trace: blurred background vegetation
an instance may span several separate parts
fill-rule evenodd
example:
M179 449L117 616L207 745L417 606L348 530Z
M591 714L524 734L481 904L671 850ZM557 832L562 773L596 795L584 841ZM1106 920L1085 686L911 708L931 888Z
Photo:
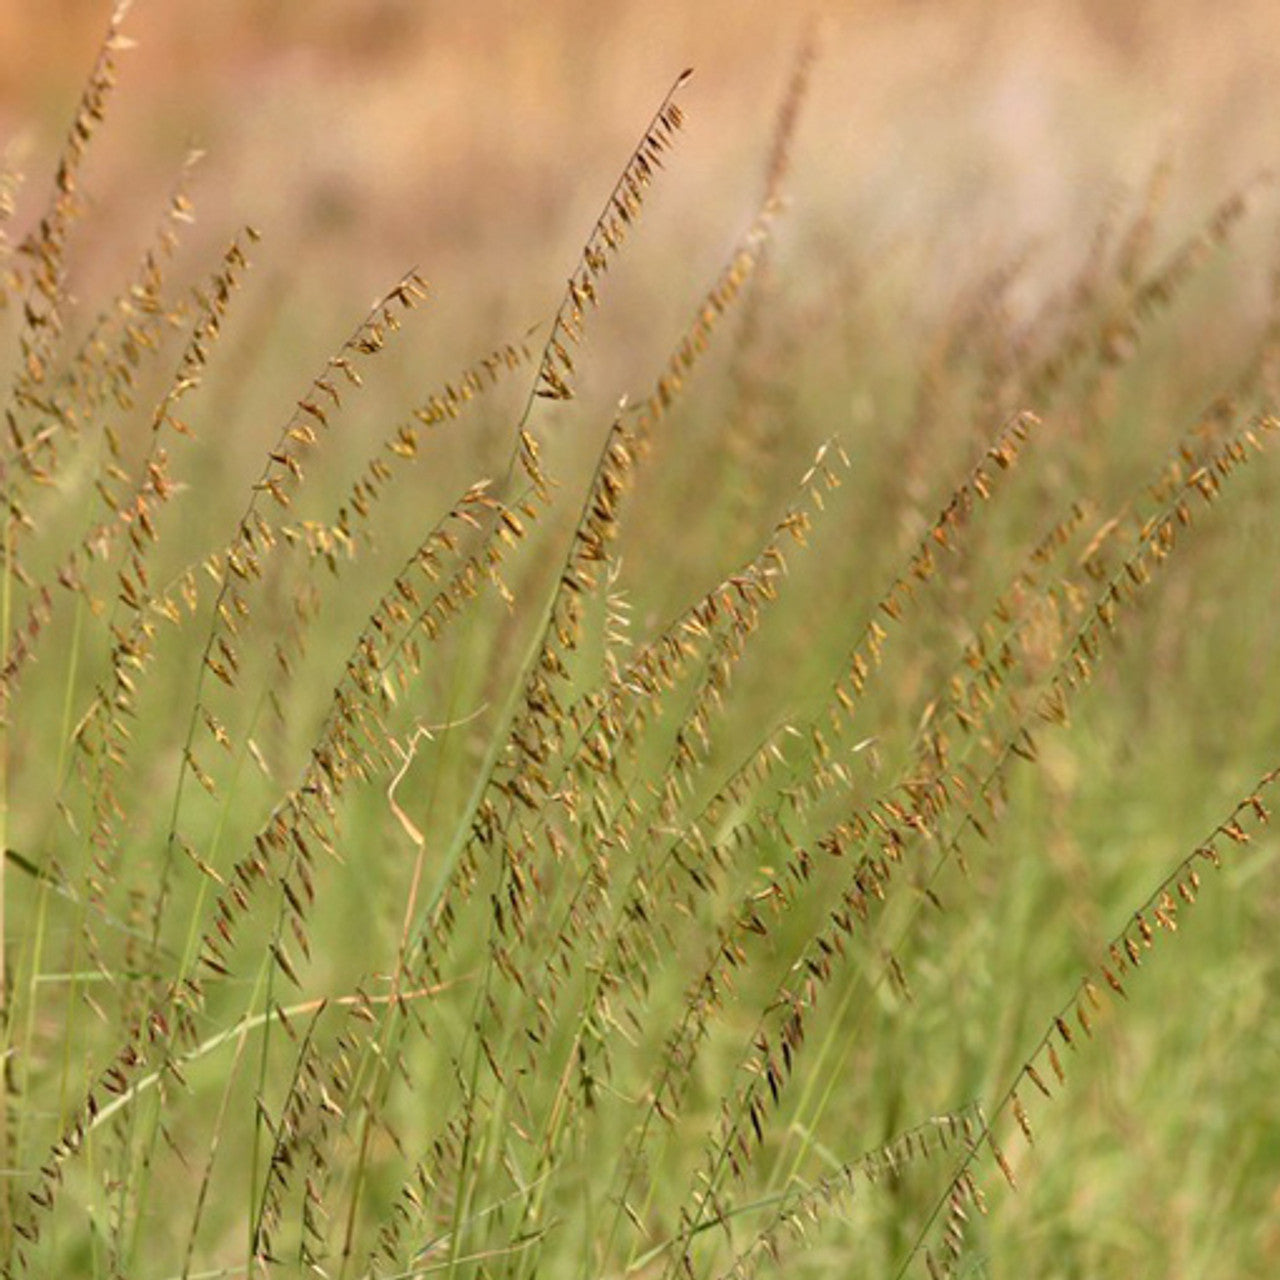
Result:
M422 5L406 0L195 3L140 5L134 21L139 40L112 111L117 123L95 149L96 235L127 236L145 198L163 191L188 146L208 149L201 224L215 238L229 219L251 219L284 244L318 254L327 286L366 298L413 260L453 296L536 315L574 252L583 222L646 109L684 65L696 68L681 178L663 196L690 279L709 252L714 262L747 198L804 16L744 4L593 3ZM1276 153L1275 9L1259 0L1135 0L1131 3L864 3L822 5L824 48L790 186L798 210L788 235L870 256L905 237L929 244L933 275L920 290L938 304L977 262L1003 259L1042 238L1050 255L1070 255L1109 201L1140 186L1156 162L1171 161L1178 214L1236 187ZM105 22L104 5L86 0L0 5L0 129L29 142L32 178L40 177Z

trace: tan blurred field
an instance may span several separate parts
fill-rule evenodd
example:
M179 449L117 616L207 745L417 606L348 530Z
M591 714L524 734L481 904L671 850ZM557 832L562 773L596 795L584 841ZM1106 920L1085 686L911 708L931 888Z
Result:
M610 337L597 344L602 368L620 348L640 358L603 379L612 398L635 369L662 360L666 337L752 214L772 115L808 12L818 15L822 53L787 187L792 209L779 234L799 290L813 287L806 265L816 257L829 263L828 281L899 274L914 313L935 316L996 264L1023 263L1010 303L1031 317L1078 262L1093 228L1142 191L1159 164L1170 166L1162 245L1280 155L1280 78L1275 73L1275 10L1263 3L861 4L785 8L762 4L579 4L249 3L174 3L139 6L122 83L90 160L86 187L95 207L75 254L77 288L89 299L119 283L191 147L206 152L194 186L198 224L185 240L187 271L207 262L242 222L262 231L261 286L276 302L289 297L296 350L318 350L338 340L350 318L412 265L436 288L442 323L427 336L438 369L462 364L499 333L512 338L545 316L635 130L683 67L696 69L686 98L690 126L644 231L644 261L622 263ZM48 180L56 141L106 18L102 3L6 4L0 12L0 134L13 138L33 196ZM1265 306L1266 272L1254 272L1233 305ZM1208 324L1205 357L1233 339Z
M93 190L117 236L164 191L187 145L208 150L201 206L202 232L216 240L230 221L252 220L283 246L313 245L336 284L365 295L410 263L485 306L501 284L509 304L536 306L556 285L619 155L668 83L687 65L697 71L686 102L692 120L675 179L663 194L667 225L681 228L673 252L694 260L723 246L753 199L757 162L806 10L761 4L587 3L420 5L401 0L360 3L195 3L140 4L131 26L137 40L98 160ZM791 183L798 235L836 235L872 251L903 236L929 238L943 284L964 265L1097 219L1111 200L1140 186L1159 160L1173 164L1176 211L1196 210L1273 160L1280 143L1275 6L1251 0L1108 3L866 3L820 6L823 53ZM105 22L104 5L68 2L36 6L10 2L0 8L0 132L30 131L38 177Z

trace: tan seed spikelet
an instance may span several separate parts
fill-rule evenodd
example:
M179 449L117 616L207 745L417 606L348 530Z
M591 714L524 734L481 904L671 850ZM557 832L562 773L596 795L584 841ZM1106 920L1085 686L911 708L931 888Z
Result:
M1215 841L1222 839L1238 844L1247 842L1251 834L1248 824L1262 826L1271 816L1264 798L1280 781L1280 766L1263 775L1252 790L1214 830L1209 839L1179 861L1135 911L1128 926L1103 948L1111 963L1099 961L1094 972L1119 996L1127 996L1115 972L1124 972L1128 963L1136 963L1141 944L1150 948L1155 936L1145 917L1169 910L1172 890L1194 871L1194 863L1205 859L1217 866L1220 860ZM980 1137L1007 1178L1013 1184L1012 1168L995 1141L994 1130L1008 1112L1027 1141L1032 1141L1030 1121L1018 1091L1024 1079L1030 1081L1045 1099L1052 1097L1037 1064L1046 1059L1059 1086L1068 1083L1054 1039L1076 1046L1065 1018L1074 1011L1078 1018L1086 1004L1100 1010L1106 1007L1102 993L1091 975L1085 975L1069 1001L1050 1019L1049 1023L988 1119L983 1119ZM980 1149L975 1143L956 1174L956 1179L969 1176ZM923 1234L910 1255L917 1257L923 1248ZM1088 1020L1081 1020L1082 1029L1090 1031ZM934 1216L939 1212L947 1194L938 1203Z
M153 658L156 617L146 560L155 537L150 512L171 496L164 453L160 446L161 428L172 421L172 406L199 381L205 350L218 331L221 316L246 264L238 236L228 248L205 296L205 303L180 358L177 375L152 415L153 427L149 453L143 461L144 481L128 501L115 502L108 490L103 492L110 506L114 503L120 527L128 531L129 543L123 567L117 572L117 607L127 611L127 620L115 627L108 675L100 684L92 705L79 724L74 739L89 786L93 841L101 848L119 851L119 843L112 836L123 816L115 797L115 781L126 760L137 685ZM117 878L118 870L111 866L103 868L105 882ZM76 556L62 568L74 581ZM94 553L100 555L109 538L95 540ZM212 782L202 771L196 775L207 790Z
M643 989L645 965L641 944L653 910L663 900L646 882L650 873L662 878L661 861L650 870L645 867L650 860L643 851L663 846L663 834L674 818L674 810L704 758L709 744L709 723L713 708L722 700L733 666L755 626L761 609L773 597L768 577L781 566L781 553L769 548L756 561L765 571L757 583L750 574L733 574L726 582L735 588L723 611L729 622L718 621L706 634L713 644L703 678L696 688L685 717L686 729L676 735L674 754L668 760L665 773L651 788L660 798L657 814L649 817L649 830L636 829L642 811L636 806L619 805L606 824L594 837L604 849L614 846L637 849L638 861L625 890L630 899L617 933L605 943L604 966L638 993ZM574 926L557 931L564 946L557 954L558 963L567 964L571 946L594 917L574 904ZM779 538L795 524L799 511L793 510L779 524L774 536ZM616 764L617 743L602 749ZM814 482L812 469L801 486L802 491ZM694 875L689 861L682 858L684 873ZM592 785L591 772L583 776L581 785ZM594 913L593 898L584 905ZM693 851L687 851L689 860L698 857Z
M227 950L233 939L231 923L249 911L249 894L264 882L269 864L287 852L291 862L284 867L286 900L291 910L288 919L295 940L305 951L306 935L301 926L302 905L313 897L308 866L312 855L308 847L310 837L326 846L328 838L321 823L308 811L312 805L329 806L335 788L341 788L346 771L335 762L350 748L342 736L347 732L345 720L333 722L340 739L333 745L316 745L310 770L301 787L290 795L256 840L256 852L239 862L226 892L219 900L217 934L206 934L198 964L213 975L227 975ZM126 1079L148 1059L131 1040L111 1070L122 1089ZM202 986L193 973L178 977L187 1005L201 997ZM297 977L291 958L282 943L276 943L272 954L287 976ZM468 562L459 581L471 580L477 573L491 573L492 567ZM487 502L480 491L471 491L462 501L460 508ZM87 1097L85 1107L95 1110L92 1093Z
M878 606L881 611L901 617L900 599L905 603L912 598L911 578L924 579L934 573L931 544L948 545L951 529L958 528L974 505L973 493L984 489L990 493L988 470L994 460L997 473L1011 467L1024 440L1030 417L1017 419L977 466L924 536L915 554L909 559L907 568L895 581ZM867 625L862 642L847 661L851 674L834 684L828 717L837 738L841 738L871 671L871 663L877 659L889 634L872 618ZM824 780L801 798L802 807L812 803L828 786L839 780L841 773L836 769L819 776ZM752 755L744 768L753 767L757 760L768 770L776 757L771 751L763 749ZM713 815L722 802L714 797L709 808ZM877 878L874 882L879 894L883 883Z
M1122 563L1102 590L1070 643L1066 645L1056 670L1034 704L1034 716L1049 724L1065 724L1069 699L1091 681L1102 635L1114 627L1115 607L1128 604L1138 591L1150 583L1152 569L1161 564L1172 548L1175 527L1162 517L1148 522L1140 532L1139 545ZM1201 471L1229 476L1251 456L1246 449L1260 450L1272 424L1265 418L1227 439L1211 458L1209 466L1191 474L1184 485L1169 498L1170 506L1182 510L1187 495L1194 489L1210 502L1218 490L1204 491ZM1018 726L1005 736L988 771L969 783L970 794L990 800L1003 789L1008 766L1013 759L1033 760L1035 753L1024 717ZM929 879L935 878L947 858L962 856L962 840L968 828L984 832L970 811L966 822L943 844ZM1136 944L1130 938L1125 946L1132 963L1137 964Z
M273 445L230 542L205 562L217 586L209 631L205 639L201 667L230 690L236 688L236 651L224 632L250 612L245 589L262 576L261 557L270 553L276 544L270 526L259 513L260 496L265 492L280 506L288 506L288 491L303 481L301 457L318 439L308 419L326 424L326 413L319 406L322 397L337 407L342 403L336 378L355 388L361 384L354 360L379 353L387 333L399 327L399 313L416 307L427 294L425 283L412 271L402 278L383 298L379 299L304 394ZM186 394L197 385L204 357L203 343L197 342L184 358L176 385L179 394ZM202 688L197 694L187 732L186 758L192 762L195 732L208 708ZM218 331L225 289L215 285L212 335ZM156 921L167 897L168 879L166 874L156 900ZM157 411L156 422L172 420L171 405L167 403Z
M132 45L120 30L129 4L121 2L112 11L106 32L78 104L57 165L51 199L35 228L18 247L18 254L28 261L20 268L30 291L19 341L23 367L12 389L12 401L20 406L46 379L46 361L60 333L65 296L63 280L68 233L82 206L77 194L79 170L89 144L102 121L106 104L115 85L116 55ZM12 431L14 424L11 407L8 420Z
M541 493L546 485L539 461L538 441L527 429L536 399L567 400L573 397L573 365L568 349L582 340L588 310L599 305L598 283L642 208L645 191L662 167L662 155L670 148L683 122L683 114L674 99L693 74L687 69L677 77L644 130L640 142L630 156L585 241L577 265L571 270L564 296L552 320L549 334L539 359L538 370L516 429L516 442L507 476L518 462L530 483Z
M945 531L955 519L955 512L967 510L972 500L963 496L971 490L982 497L990 492L990 481L984 465L980 465L933 529ZM993 447L988 456L1002 470L1012 464L1025 433L1026 423L1018 422L1010 434ZM752 1092L753 1086L748 1082L736 1096L735 1104L752 1122L753 1127L758 1128L758 1101ZM731 1121L717 1140L716 1149L725 1152L735 1147L743 1134ZM781 997L781 1002L797 1001L796 1009L802 1009L812 997L812 983L805 983L811 994L793 991ZM927 558L918 554L911 563L914 572L931 572ZM872 623L872 646L882 643L885 633ZM715 982L697 984L700 991L715 990ZM945 536L937 536L935 531L935 540L945 543ZM889 848L897 851L897 836ZM715 1178L714 1163L707 1176ZM893 598L897 588L896 583L888 598ZM751 928L751 917L746 917L746 927ZM723 948L716 954L725 954Z
M576 648L581 612L578 596L598 586L598 565L603 562L616 525L618 503L631 484L635 456L643 452L655 425L675 396L670 389L665 399L652 397L646 409L632 418L621 412L606 437L572 542L550 603L541 651L530 666L522 707L511 727L504 759L496 765L500 773L490 785L505 802L505 814L497 813L493 797L477 802L484 818L477 830L486 841L506 832L521 810L535 808L538 801L528 787L532 781L541 796L550 793L550 783L542 779L540 764L549 754L561 750L564 712L546 679L563 670L563 654ZM757 220L705 298L667 367L688 373L705 347L720 317L733 302L753 268L772 212L768 211ZM513 898L517 931L522 917L521 896ZM669 380L669 374L659 378L659 387ZM672 95L683 82L683 78L673 86Z
M588 531L595 527L595 533L575 542L579 555L584 545L589 548L603 536L607 536L604 526L593 526L590 521L602 519L603 513L598 503L586 501L583 508L586 513ZM616 435L612 437L601 453L601 475L605 477L613 476L615 480L620 479L622 473L616 473L611 469L623 464L623 455L618 452ZM573 929L560 929L559 936L567 947L570 939L578 935L584 917L578 916ZM516 904L520 899L511 899L512 920L518 933L525 908ZM523 883L519 862L512 864L507 862L508 873L516 884ZM536 1044L540 1034L536 1027L530 1027L528 1034ZM557 966L554 962L545 966L540 966L540 971L553 972ZM603 487L603 493L616 490L616 485L606 483ZM812 470L805 480L809 485L814 484L814 474ZM536 1007L545 1009L545 1001L540 998L534 1003ZM487 824L495 819L491 816L485 819ZM589 558L583 563L589 565L593 561ZM508 840L520 837L509 834ZM619 424L615 424L615 431L621 430ZM547 692L543 689L541 696L545 698ZM784 526L795 522L787 521Z

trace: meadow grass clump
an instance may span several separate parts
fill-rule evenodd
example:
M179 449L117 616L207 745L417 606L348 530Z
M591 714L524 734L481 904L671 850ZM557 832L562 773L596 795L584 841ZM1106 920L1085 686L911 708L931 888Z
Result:
M273 315L248 303L258 232L239 229L194 285L175 284L175 246L194 209L192 165L183 171L129 280L94 314L72 295L68 254L83 216L82 177L126 46L118 11L90 76L43 208L7 176L3 260L6 336L2 710L4 1120L0 1220L6 1274L16 1276L688 1276L1160 1272L1268 1274L1280 1252L1267 1216L1280 1162L1265 1006L1276 985L1274 848L1262 837L1277 778L1275 444L1280 311L1233 313L1230 367L1191 360L1200 308L1231 296L1234 237L1269 198L1268 174L1236 190L1166 247L1163 175L1081 237L1078 269L1031 315L1014 300L1032 259L991 264L883 357L850 341L904 309L893 260L825 271L816 290L792 291L774 245L814 61L811 40L797 54L764 156L758 201L655 371L633 370L600 420L580 392L611 287L678 168L688 71L660 99L596 216L545 324L505 337L407 402L397 368L430 365L416 325L440 300L418 270L398 278L312 371L276 367L282 347L233 337ZM250 456L232 411L251 377L267 381L278 413ZM848 405L873 405L871 427L849 430Z

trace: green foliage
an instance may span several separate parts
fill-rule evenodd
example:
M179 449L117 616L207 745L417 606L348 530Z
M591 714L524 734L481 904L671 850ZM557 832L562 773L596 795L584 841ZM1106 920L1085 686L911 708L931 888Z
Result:
M83 157L98 130L124 42L117 14L74 120L48 205L2 259L8 335L3 560L4 1112L0 1236L12 1276L744 1276L756 1274L1090 1274L1272 1272L1280 1116L1274 1100L1274 846L1261 836L1276 779L1280 691L1271 645L1278 595L1274 443L1280 315L1230 311L1233 236L1270 189L1266 178L1230 195L1163 257L1156 253L1162 184L1100 226L1052 304L1026 316L1012 302L1028 264L990 264L924 334L883 262L883 289L849 293L853 267L796 290L772 246L813 57L802 50L766 148L761 202L661 365L602 423L577 394L590 328L678 156L685 72L642 129L546 325L503 341L406 405L395 373L433 291L415 271L398 280L308 381L242 309L257 234L243 229L195 288L172 285L175 238L192 211L184 174L131 281L95 316L66 287ZM255 378L277 398L280 422L250 463L227 412ZM1210 303L1230 326L1236 363L1207 371L1187 357ZM905 327L892 351L854 349L889 314ZM893 405L849 427L848 405Z

